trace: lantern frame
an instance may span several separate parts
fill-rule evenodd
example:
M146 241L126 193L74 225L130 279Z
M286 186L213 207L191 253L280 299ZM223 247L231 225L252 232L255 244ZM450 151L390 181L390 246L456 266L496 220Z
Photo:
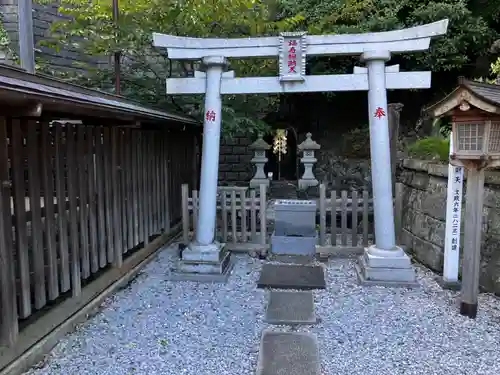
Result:
M500 121L485 120L481 121L453 122L452 126L453 132L453 144L452 155L453 159L470 160L500 159Z

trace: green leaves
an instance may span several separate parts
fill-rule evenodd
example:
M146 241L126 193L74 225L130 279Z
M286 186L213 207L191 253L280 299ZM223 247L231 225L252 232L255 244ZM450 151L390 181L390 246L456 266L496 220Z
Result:
M474 12L480 6L474 6L470 3L478 3L484 0L467 1L463 0L287 0L280 0L282 10L285 15L302 14L310 32L322 34L341 33L354 33L374 31L384 31L413 26L432 22L445 18L450 20L448 35L432 42L430 50L426 53L403 55L405 62L405 69L429 69L435 72L454 70L459 70L472 63L477 56L486 52L497 34L484 17L484 13ZM494 8L500 12L500 5Z
M424 160L432 160L444 162L447 162L449 158L449 139L445 139L438 137L429 137L418 140L412 144L408 147L407 151L410 157L419 159Z
M6 31L1 20L0 21L0 50L4 50L9 46L10 40L9 36Z
M11 47L11 43L10 38L8 34L3 25L1 14L0 15L0 59L8 59L17 60L17 56L16 54Z
M167 109L182 109L185 113L198 117L202 122L203 104L199 97L189 97L167 98L165 91L165 79L171 75L181 77L184 73L181 64L173 63L166 58L166 52L153 48L151 42L153 32L196 37L237 37L257 35L274 35L283 30L294 30L305 20L300 14L287 17L276 17L274 4L257 0L220 0L208 2L201 0L120 0L120 11L118 23L113 20L112 1L61 0L59 11L69 19L53 23L51 29L51 39L44 41L43 45L57 50L61 48L77 48L87 55L107 57L118 51L122 53L121 70L122 94L147 104L157 105ZM224 98L223 123L223 132L227 135L265 131L267 127L263 120L266 114L276 109L277 97L255 96ZM88 75L63 73L49 70L47 62L39 61L39 65L47 72L89 86L113 92L113 68L99 69L87 64ZM275 60L240 60L231 62L237 76L277 75L277 65ZM39 0L39 2L48 4L50 0Z
M69 19L52 23L52 38L42 43L57 50L64 47L80 49L84 54L109 58L116 50L122 54L122 94L147 104L156 105L166 109L182 110L188 114L203 120L203 102L200 96L170 98L165 95L165 79L170 76L182 76L186 73L181 64L171 62L164 51L153 48L151 42L153 32L195 37L238 37L275 35L282 31L308 30L312 34L332 34L392 30L431 22L446 18L450 19L449 34L432 42L430 49L424 53L394 56L404 70L431 70L435 73L452 71L458 74L474 65L477 57L486 54L497 35L491 24L496 21L492 14L500 14L500 6L484 0L226 0L209 1L195 0L120 0L120 14L117 24L113 19L112 0L60 0L60 12ZM227 136L238 132L251 133L266 131L265 115L278 110L279 96L251 95L225 96L223 103L223 131ZM89 71L87 75L55 72L51 73L82 84L108 91L114 91L112 65L103 70L88 64L81 69ZM237 76L277 76L277 59L236 59L230 62ZM313 74L350 73L356 57L309 57L308 70ZM38 64L47 70L47 64L40 60ZM37 0L47 5L51 0ZM2 36L0 28L0 44Z

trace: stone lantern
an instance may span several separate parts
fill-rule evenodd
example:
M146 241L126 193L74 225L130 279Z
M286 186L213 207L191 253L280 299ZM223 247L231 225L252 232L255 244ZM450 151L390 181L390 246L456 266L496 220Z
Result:
M266 156L266 150L269 150L271 146L263 140L262 136L260 133L257 140L248 147L254 150L254 156L251 162L255 164L256 168L256 172L254 176L250 182L250 188L256 188L263 184L269 187L269 180L266 176L264 170L265 165L268 160Z
M450 139L450 164L456 167L463 167L467 170L464 227L461 290L460 313L471 318L476 318L478 306L479 283L481 270L481 239L483 230L483 206L485 194L484 189L485 169L498 168L500 164L500 86L470 81L460 78L458 87L446 97L439 102L428 108L428 112L432 113L435 118L446 117L450 118L452 123L452 133ZM454 252L454 261L458 280L459 246ZM454 231L460 231L460 219L453 219ZM445 253L445 265L450 262L451 252Z
M310 132L306 134L306 138L298 147L299 151L302 151L303 153L301 160L304 166L304 172L303 176L299 180L298 185L301 190L307 189L309 187L313 187L318 185L318 182L315 177L312 169L317 160L314 154L315 150L320 150L320 145L311 139L312 134Z

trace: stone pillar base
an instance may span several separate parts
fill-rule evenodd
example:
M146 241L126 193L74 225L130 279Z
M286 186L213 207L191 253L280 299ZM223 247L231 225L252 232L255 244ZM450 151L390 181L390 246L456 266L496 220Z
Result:
M298 184L299 189L304 190L310 187L314 187L318 185L320 183L315 179L299 179Z
M225 248L225 244L221 244L217 242L207 245L202 245L192 242L188 247L183 250L181 257L178 261L177 266L172 272L170 280L175 281L221 282L225 283L230 275L233 265L230 252Z
M256 178L254 178L250 180L249 187L252 188L259 188L260 185L266 185L266 187L269 187L270 181L269 183L269 179L266 178L262 179Z
M440 276L436 278L436 280L440 286L444 289L455 291L460 291L461 289L461 283L458 279L458 281L450 281L445 279L441 276Z
M410 258L406 255L402 249L398 247L390 251L378 249L374 246L365 249L365 253L359 259L356 265L358 280L361 285L369 286L374 285L394 287L414 287L418 286L415 270L413 268Z

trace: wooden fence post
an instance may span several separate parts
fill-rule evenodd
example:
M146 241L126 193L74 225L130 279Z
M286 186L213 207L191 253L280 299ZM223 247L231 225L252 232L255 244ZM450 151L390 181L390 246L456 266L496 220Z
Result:
M368 247L369 221L369 201L370 199L368 191L364 190L362 194L363 204L363 234L363 238L362 243L364 247Z
M190 229L189 218L189 209L188 205L189 193L189 188L188 184L182 184L181 192L182 194L182 219L183 237L183 241L186 245L189 241L189 233Z
M27 182L25 178L25 158L24 137L21 123L19 119L12 119L11 124L11 164L13 183L14 206L16 245L19 279L19 309L18 313L21 318L25 318L32 314L31 297L31 293L32 287L30 277L30 255L28 231L27 226L28 222L26 208L26 194ZM60 251L61 269L66 271L67 275L63 280L66 292L69 288L69 267L67 254L68 250L67 241L65 242L62 234L60 242L65 244L64 251ZM59 213L58 217L66 217ZM61 142L62 136L57 141ZM67 231L62 233L67 235Z
M266 203L266 185L262 184L260 186L260 226L261 236L260 241L261 245L265 245L267 241L267 235L266 230L267 230Z
M247 218L246 201L247 203L246 196L246 191L240 191L240 196L241 216L241 242L246 243L247 241Z
M319 236L320 238L320 246L325 246L326 242L326 189L324 184L320 184L319 188L320 198L319 202L320 224ZM333 212L332 213L332 221L335 216Z
M9 177L9 172L7 132L7 126L5 117L0 117L0 341L10 346L14 345L17 340L18 334L18 323L15 279L14 272L14 263L12 253L13 246L12 239L12 221L10 205L11 193L11 183Z
M169 157L169 153L168 149L169 145L168 140L168 133L163 133L162 142L162 157L163 159L162 168L164 168L164 179L162 182L164 185L164 204L163 208L165 211L165 230L168 234L171 228L170 227L170 178Z
M351 202L351 246L353 247L357 247L358 245L358 233L357 229L358 225L358 192L356 191L352 191Z
M257 224L256 215L256 193L255 189L252 189L250 195L251 202L250 219L250 229L251 233L250 238L250 242L254 242L257 240L256 235L257 231L257 227L256 222Z
M237 243L237 210L236 203L237 205L236 198L236 192L235 190L231 190L231 221L232 239L232 243L235 244Z
M396 194L396 189L395 187L396 181L397 150L399 136L400 116L401 112L404 106L402 103L389 103L388 106L388 118L390 138L390 145L391 171L393 187L393 194Z
M396 244L401 244L402 225L403 207L403 183L396 183L395 188L395 202L394 206L395 214L395 228Z
M120 202L121 195L120 192L119 180L121 165L119 159L119 142L120 140L118 136L119 129L114 126L111 130L112 164L113 198L113 227L115 251L114 263L115 267L121 267L123 262L123 248L121 220L120 217L122 213ZM149 212L150 216L151 212Z
M343 190L341 192L341 245L343 246L347 246L347 212L348 198L347 191Z
M228 234L228 218L227 201L227 197L226 192L222 191L220 195L221 195L221 205L222 225L222 240L223 242L227 242Z
M333 190L330 195L331 197L330 202L331 208L331 246L337 246L337 194L335 190Z
M77 197L78 193L77 189L78 183L78 170L80 167L76 160L76 142L75 137L76 135L75 126L71 124L66 124L66 145L67 167L67 183L68 189L69 211L70 237L70 243L71 255L70 259L71 269L71 285L73 297L79 297L81 293L80 252L78 220L78 201ZM112 240L112 234L107 237ZM109 251L113 247L107 247ZM108 261L112 260L109 257Z

